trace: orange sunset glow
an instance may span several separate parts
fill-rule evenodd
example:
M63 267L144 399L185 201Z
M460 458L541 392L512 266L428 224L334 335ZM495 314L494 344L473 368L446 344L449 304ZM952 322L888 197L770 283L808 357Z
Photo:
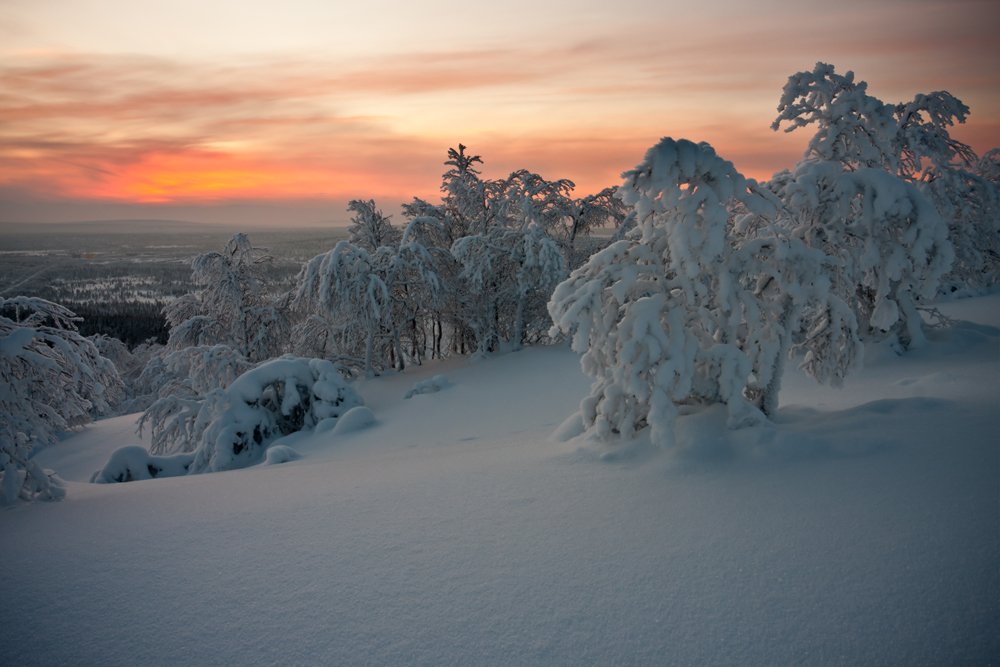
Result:
M1000 54L994 36L1000 12L991 2L886 2L718 3L695 8L686 3L643 0L624 7L602 2L505 3L500 11L454 2L405 3L380 1L351 5L317 2L127 2L115 0L12 0L0 8L0 221L39 222L77 219L172 216L180 210L194 221L237 222L225 207L259 201L282 207L282 220L292 223L344 222L347 199L374 198L389 211L414 196L437 197L445 151L461 142L485 159L484 174L495 179L520 168L576 182L578 196L614 184L661 135L706 140L747 175L762 179L798 160L808 137L769 130L786 77L821 60L856 72L884 101L903 101L922 91L949 90L972 108L971 120L954 134L981 153L1000 144Z

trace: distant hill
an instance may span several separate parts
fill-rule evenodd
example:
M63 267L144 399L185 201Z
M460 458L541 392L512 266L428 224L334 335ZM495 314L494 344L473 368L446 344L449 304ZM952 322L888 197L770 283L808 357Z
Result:
M160 234L167 233L190 234L222 234L229 235L241 231L254 235L278 232L337 234L343 233L347 225L343 222L317 222L316 224L287 226L278 224L265 226L259 225L226 225L215 223L203 223L180 220L160 219L115 219L111 220L90 220L49 223L0 222L0 236L17 236L47 234L76 235L123 234Z
M230 229L221 225L198 223L188 221L157 219L140 219L138 220L92 220L50 223L0 222L0 234L110 234L125 233L129 234L160 233L174 231L180 233L201 232L210 233L223 231Z

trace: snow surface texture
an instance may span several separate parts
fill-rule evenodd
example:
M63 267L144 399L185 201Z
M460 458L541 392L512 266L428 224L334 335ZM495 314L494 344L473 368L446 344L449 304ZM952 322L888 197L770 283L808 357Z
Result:
M434 393L438 392L450 385L448 378L443 375L439 374L428 379L416 382L410 390L404 395L404 399L409 399L416 395Z
M1000 508L997 504L1000 353L1000 295L943 305L943 309L983 323L931 335L927 346L900 358L885 348L869 348L865 367L838 392L789 371L776 426L727 432L722 416L711 411L678 419L678 436L690 448L670 453L638 443L609 462L596 460L605 450L581 439L558 440L573 433L572 415L588 388L576 355L562 348L530 349L469 365L457 359L359 383L359 391L379 419L373 427L346 434L323 433L293 440L303 461L220 473L105 485L82 484L116 447L135 443L122 418L100 422L38 455L70 482L63 502L24 504L0 511L6 583L0 617L3 664L418 664L425 665L738 664L989 664L1000 657ZM425 400L402 400L407 387L443 372L462 390L442 392ZM89 463L81 450L95 448Z

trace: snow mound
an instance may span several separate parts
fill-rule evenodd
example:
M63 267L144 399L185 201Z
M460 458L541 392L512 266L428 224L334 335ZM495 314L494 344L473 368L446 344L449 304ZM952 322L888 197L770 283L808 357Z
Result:
M333 426L332 431L335 434L343 434L363 429L373 424L375 420L373 412L366 406L357 406L352 408L342 415Z
M586 431L581 412L577 411L565 419L553 432L548 439L552 442L566 442L581 435Z
M102 469L95 472L91 477L91 483L116 483L150 479L161 477L173 477L187 474L194 457L193 452L168 456L152 456L143 446L133 445L119 448L113 452Z
M404 399L408 399L416 395L421 394L436 393L447 387L451 384L448 378L442 374L438 374L428 379L420 381L414 384L410 390L405 394Z
M302 455L292 448L285 445L273 445L267 449L265 457L264 465L276 465L301 459Z

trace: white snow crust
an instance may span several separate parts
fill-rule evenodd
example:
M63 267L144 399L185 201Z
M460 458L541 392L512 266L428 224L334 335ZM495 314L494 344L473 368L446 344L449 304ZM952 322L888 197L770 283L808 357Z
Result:
M724 407L678 417L674 448L654 449L645 434L612 452L578 434L573 417L589 388L577 355L562 347L527 349L474 363L454 359L355 384L378 423L356 431L327 430L285 439L304 460L219 473L100 485L85 483L115 448L143 442L130 432L136 415L100 421L38 453L35 460L69 480L65 501L16 505L0 511L5 587L0 612L2 663L13 665L123 665L294 664L298 665L989 664L1000 657L1000 437L1000 294L941 305L944 312L977 322L930 334L928 344L901 357L887 347L868 347L864 370L846 380L843 390L822 387L789 366L775 423L733 431L726 429ZM408 387L445 373L455 387L428 400L403 400Z

